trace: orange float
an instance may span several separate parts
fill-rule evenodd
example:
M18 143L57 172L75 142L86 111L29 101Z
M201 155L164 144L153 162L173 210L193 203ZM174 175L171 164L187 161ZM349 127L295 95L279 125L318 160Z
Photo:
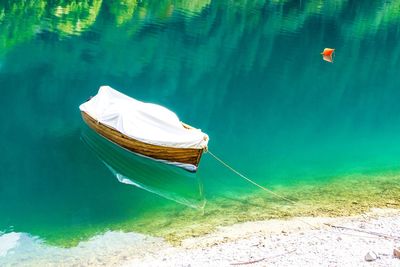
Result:
M323 52L321 54L323 58L323 60L328 61L326 62L331 62L332 64L333 60L333 54L335 50L336 49L329 48L325 48Z

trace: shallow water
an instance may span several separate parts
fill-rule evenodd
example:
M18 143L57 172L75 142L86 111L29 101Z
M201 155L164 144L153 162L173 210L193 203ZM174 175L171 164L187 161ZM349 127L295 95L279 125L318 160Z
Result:
M330 3L315 1L259 1L241 2L204 0L192 1L115 2L106 0L80 1L32 1L0 1L0 77L1 95L0 162L0 232L26 233L52 246L73 246L109 229L131 231L160 236L180 236L189 234L181 229L184 221L194 235L208 231L215 225L262 217L263 203L284 210L288 204L268 196L260 197L260 191L234 175L206 154L196 175L126 154L101 139L90 138L78 110L79 104L95 93L100 85L107 84L129 95L144 101L157 103L172 109L182 120L207 132L210 137L210 150L259 183L299 200L306 196L297 194L303 187L314 188L314 197L303 205L317 205L326 202L326 192L317 188L332 188L329 201L334 202L339 192L343 203L355 197L361 204L381 183L388 188L380 188L381 198L397 205L398 188L395 183L399 167L400 145L400 79L398 74L400 67L400 1L377 1L371 4L360 1L337 1ZM336 48L333 64L322 60L320 53L326 47ZM364 194L352 195L354 184L371 184ZM362 207L381 204L378 195ZM355 203L349 210L358 210Z

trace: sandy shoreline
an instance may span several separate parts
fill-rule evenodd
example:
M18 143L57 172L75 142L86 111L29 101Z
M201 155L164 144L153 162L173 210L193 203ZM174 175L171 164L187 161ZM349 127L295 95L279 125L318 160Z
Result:
M393 248L400 245L400 209L372 209L371 211L360 215L348 217L297 217L290 219L277 219L240 223L229 226L220 227L211 233L201 236L184 239L180 245L173 245L163 239L135 233L127 233L115 231L110 231L86 241L82 241L76 247L64 248L50 246L24 233L11 233L0 236L0 266L186 266L346 266L400 266L400 259L393 257ZM368 251L373 251L378 257L375 261L367 262L364 258ZM392 238L385 238L370 234L364 232L374 232L387 235ZM345 229L331 228L326 223L338 226L351 228L359 231Z
M174 247L164 244L153 248L145 254L128 261L124 266L232 266L236 264L240 266L373 266L400 266L400 259L393 258L393 248L400 245L400 239L384 238L364 232L376 232L400 238L400 210L384 209L374 209L369 212L358 216L330 218L319 217L315 218L295 218L288 220L272 220L243 223L221 228L214 232L205 236L192 238L184 240L180 246ZM367 262L364 256L370 251L375 252L378 257L375 261ZM362 232L352 230L332 228L325 225L325 223L351 228L358 229ZM319 227L315 230L311 225Z

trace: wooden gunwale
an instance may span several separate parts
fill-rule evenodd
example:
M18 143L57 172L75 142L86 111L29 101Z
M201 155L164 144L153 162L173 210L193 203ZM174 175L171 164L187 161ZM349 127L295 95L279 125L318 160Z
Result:
M204 149L186 148L178 148L161 146L145 143L130 137L102 123L97 121L84 111L81 111L82 118L87 124L91 128L99 134L125 148L133 152L141 154L152 158L193 165L197 167L200 161ZM183 124L185 128L191 127L189 125Z

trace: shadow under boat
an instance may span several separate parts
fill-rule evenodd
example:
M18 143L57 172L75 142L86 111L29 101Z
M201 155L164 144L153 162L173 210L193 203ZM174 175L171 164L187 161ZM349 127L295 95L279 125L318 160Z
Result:
M115 144L101 136L85 125L81 132L81 138L85 143L107 167L118 180L122 183L132 185L165 198L190 207L198 209L203 209L206 202L201 181L196 174L174 166L161 163L151 159L131 152Z

